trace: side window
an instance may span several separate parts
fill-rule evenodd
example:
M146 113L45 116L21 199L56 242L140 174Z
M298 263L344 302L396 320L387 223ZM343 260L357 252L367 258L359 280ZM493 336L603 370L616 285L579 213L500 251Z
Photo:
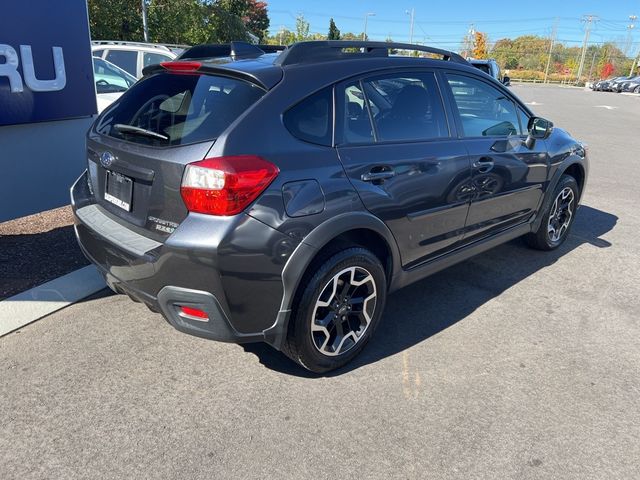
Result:
M437 85L434 74L429 72L423 73L411 73L396 75L388 75L366 79L363 83L366 96L372 104L372 111L378 141L415 141L448 137L449 133L441 97Z
M161 54L148 52L144 52L143 59L143 68L150 65L154 65L171 60L171 57Z
M514 102L501 91L482 81L465 76L452 74L447 74L448 80L461 120L465 137L499 136L520 135L520 124Z
M102 58L104 51L105 50L101 49L99 50L95 50L92 52L92 56Z
M372 107L371 102L369 102L369 108L367 108L365 96L362 90L360 82L356 81L346 85L344 89L340 88L339 99L342 103L339 111L342 112L341 119L342 132L341 143L349 144L368 143L373 143L374 137L369 112L370 107L375 112Z
M105 59L126 71L132 75L137 77L137 53L139 53L135 51L117 50L109 50Z
M301 140L316 144L332 146L333 91L330 86L308 97L285 112L283 118L284 124L291 134Z

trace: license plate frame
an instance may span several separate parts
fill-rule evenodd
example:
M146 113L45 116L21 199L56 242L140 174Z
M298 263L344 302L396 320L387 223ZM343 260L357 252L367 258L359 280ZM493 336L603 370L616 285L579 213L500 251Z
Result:
M131 178L114 171L106 170L105 183L104 200L128 212L131 212L132 203L133 185L134 181Z

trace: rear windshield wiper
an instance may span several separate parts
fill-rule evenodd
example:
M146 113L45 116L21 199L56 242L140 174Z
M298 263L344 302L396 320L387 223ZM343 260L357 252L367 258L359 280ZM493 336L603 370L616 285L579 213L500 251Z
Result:
M124 133L139 134L137 135L147 136L164 140L169 140L169 137L165 135L135 126L123 124L115 124L114 127L117 130Z

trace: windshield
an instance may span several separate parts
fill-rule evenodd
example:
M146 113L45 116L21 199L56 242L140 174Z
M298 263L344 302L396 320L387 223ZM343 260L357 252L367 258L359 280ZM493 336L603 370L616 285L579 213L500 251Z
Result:
M124 92L137 81L134 77L118 67L104 60L93 57L94 73L94 79L96 86L96 92L99 94Z
M233 78L212 75L159 73L143 79L134 86L102 116L96 128L99 133L133 142L159 146L173 146L215 139L234 121L265 94L264 90L254 84Z

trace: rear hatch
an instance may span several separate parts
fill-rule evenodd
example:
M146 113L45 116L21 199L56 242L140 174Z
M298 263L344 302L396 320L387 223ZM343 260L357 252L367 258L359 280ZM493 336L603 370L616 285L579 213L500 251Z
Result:
M98 204L115 216L129 223L142 233L161 240L169 235L188 214L180 193L181 181L186 164L204 159L217 137L266 93L264 89L243 79L210 74L163 71L144 78L130 89L100 116L88 136L88 160L91 183Z

